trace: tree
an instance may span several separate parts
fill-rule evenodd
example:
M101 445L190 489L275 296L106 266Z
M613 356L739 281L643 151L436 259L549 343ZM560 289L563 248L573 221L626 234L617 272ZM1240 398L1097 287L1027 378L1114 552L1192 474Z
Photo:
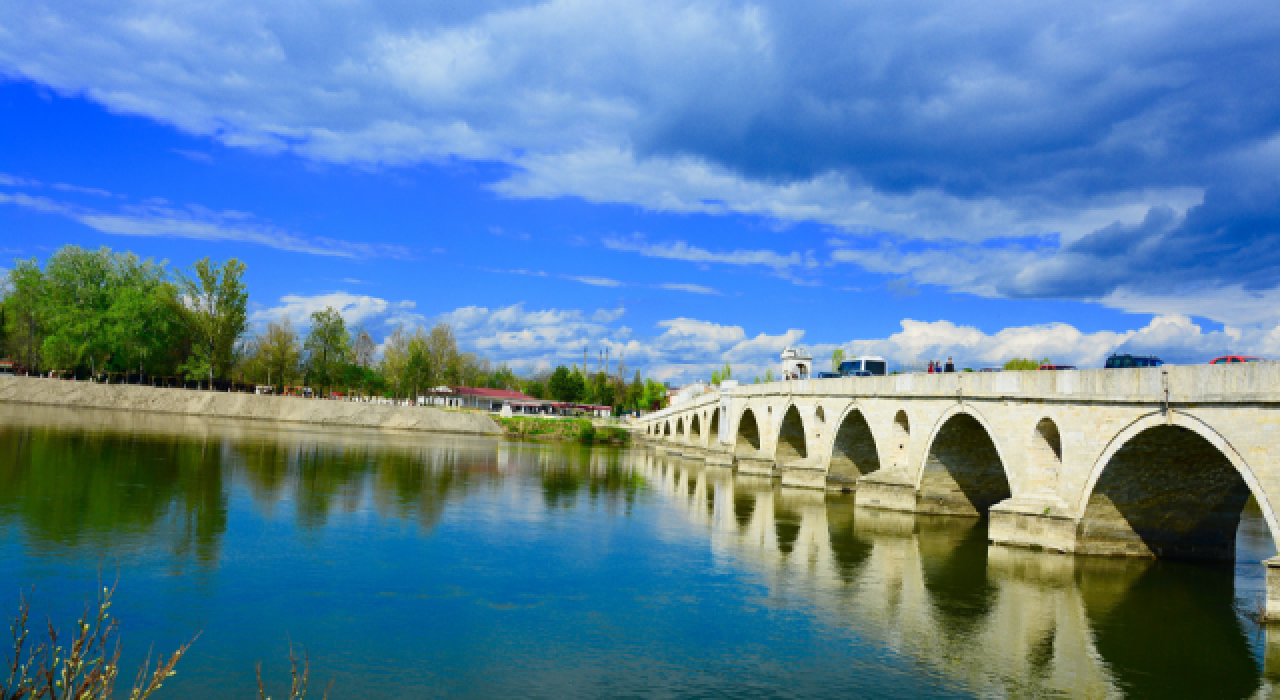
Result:
M544 398L545 388L541 382L535 380L531 380L526 382L523 389L523 393L533 398L538 399Z
M358 328L353 331L354 338L352 342L353 354L353 363L362 368L370 368L373 364L373 358L376 348L374 341L368 332L362 328Z
M1008 370L1035 370L1044 364L1051 364L1050 358L1046 357L1040 361L1029 358L1017 358L1015 357L1004 364L1003 369Z
M637 409L643 408L647 409L648 405L642 406L642 402L644 398L645 386L639 370L637 368L632 382L628 388L627 397L627 405Z
M382 365L382 371L383 375L390 385L394 396L400 396L401 387L405 380L405 369L408 363L410 352L410 341L412 336L406 333L403 325L398 325L387 339L384 346Z
M775 380L773 372L771 368L767 368L765 372L763 381L767 383L768 382L772 382Z
M432 384L443 384L458 385L462 384L461 368L458 363L458 351L456 338L449 324L441 321L433 327L428 336L427 344L435 371L431 379Z
M193 339L193 354L182 366L189 378L225 377L231 367L233 350L237 342L247 329L247 309L248 295L242 279L247 266L235 257L220 265L205 257L192 266L192 275L178 273L176 282L180 297L175 303L175 307Z
M265 333L260 336L255 344L255 354L265 374L264 380L273 386L282 388L297 376L301 355L301 345L297 334L287 316L282 315L279 321L268 323Z
M419 394L419 388L428 386L432 373L432 363L428 343L428 337L419 327L408 341L408 352L404 366L404 385L409 388L409 395L416 398Z
M106 335L110 361L115 367L127 371L136 369L141 376L150 368L154 374L157 362L163 362L167 350L172 348L181 325L180 319L172 312L176 305L176 288L168 281L165 269L148 261L140 263L130 255L118 259L116 290L106 316Z
M351 356L350 338L344 320L339 312L332 306L313 312L311 316L311 326L304 348L306 352L310 382L319 384L326 388L326 394L343 375L343 367Z
M551 397L556 401L569 402L577 402L581 400L585 391L585 386L581 374L576 371L572 371L561 365L552 373L548 386Z
M832 353L831 360L832 372L839 373L840 371L840 365L844 360L844 351L842 347L836 347Z
M24 261L16 261L14 266L5 277L4 299L7 348L9 356L18 359L32 373L38 372L41 362L46 323L45 286L44 273L35 259Z
M713 371L711 383L717 385L721 384L725 380L731 379L732 375L731 365L727 361L724 367Z
M51 255L45 265L43 302L47 333L43 345L44 354L60 369L74 370L87 365L93 373L106 359L109 354L106 326L106 316L117 286L113 273L111 255L107 248L89 251L76 246L64 246Z

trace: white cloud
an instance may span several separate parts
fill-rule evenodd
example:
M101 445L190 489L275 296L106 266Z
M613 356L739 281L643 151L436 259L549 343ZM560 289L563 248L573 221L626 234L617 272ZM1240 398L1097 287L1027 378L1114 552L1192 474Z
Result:
M173 207L163 200L149 200L143 204L124 207L116 212L107 212L41 196L0 192L0 203L11 204L36 211L64 216L102 233L117 235L172 237L207 241L251 243L288 251L318 255L351 258L386 257L409 257L409 250L402 246L354 242L322 237L306 237L267 223L258 221L251 215L233 211L218 212L194 205L183 208Z
M1154 354L1173 364L1199 364L1228 352L1280 356L1280 327L1248 330L1231 327L1208 332L1185 316L1173 314L1154 317L1144 328L1122 332L1102 331L1086 333L1068 324L1058 323L1007 328L993 334L945 320L930 322L903 319L901 331L881 339L858 339L841 344L853 353L885 356L893 362L924 362L954 357L959 364L973 367L998 366L1015 357L1038 359L1047 357L1055 362L1087 368L1103 366L1106 356L1116 351ZM815 346L814 351L829 352L835 345Z
M593 276L580 276L564 275L562 278L593 286L608 287L617 287L624 286L622 282L608 278Z
M700 263L716 263L743 266L766 266L778 272L783 272L793 268L811 268L819 266L813 255L796 252L785 254L767 250L738 250L726 252L712 252L681 241L666 243L650 243L637 236L629 239L610 237L603 241L604 246L611 250L637 253L646 257L660 258Z
M101 197L110 197L115 196L110 192L99 188L85 187L60 183L56 183L50 186L54 189L61 191L82 194L86 194Z
M691 293L706 295L723 295L720 291L710 287L702 285L689 283L665 283L657 285L657 288L674 291L681 291Z
M337 309L348 325L382 325L393 326L400 323L415 325L425 320L423 316L415 313L416 303L409 300L394 302L366 295L355 295L342 291L310 296L298 295L285 295L277 306L256 311L250 315L250 321L256 323L268 323L286 316L295 327L309 327L312 313L330 307Z

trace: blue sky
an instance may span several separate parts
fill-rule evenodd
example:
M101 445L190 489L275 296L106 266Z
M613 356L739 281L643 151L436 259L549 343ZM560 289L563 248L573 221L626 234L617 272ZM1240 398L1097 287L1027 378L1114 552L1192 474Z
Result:
M784 344L799 342L824 355L837 345L903 362L948 357L979 367L1030 354L1095 367L1114 349L1155 352L1174 362L1202 362L1225 351L1280 354L1280 15L1270 3L796 3L551 1L282 3L251 0L189 4L126 1L11 3L0 8L0 244L5 259L44 255L64 243L129 250L184 266L203 256L246 260L255 324L287 314L301 325L310 311L332 303L380 340L395 326L451 321L464 347L528 372L610 348L610 356L661 380L703 377L727 360L745 377L764 371Z

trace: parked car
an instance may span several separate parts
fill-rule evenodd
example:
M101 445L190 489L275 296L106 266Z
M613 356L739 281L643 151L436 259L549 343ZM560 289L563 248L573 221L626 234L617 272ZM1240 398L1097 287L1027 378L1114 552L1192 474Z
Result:
M842 376L861 377L868 377L875 376L871 371L867 370L852 370Z
M835 372L820 372L816 374L816 378L820 379L831 378L839 378L841 375Z
M1004 368L998 367L984 367L986 368L981 368L976 371L980 372L1002 372Z
M1074 366L1069 365L1049 364L1045 364L1038 367L1039 370L1073 370L1078 369Z
M1106 360L1105 368L1129 368L1152 367L1158 367L1164 365L1163 361L1154 356L1137 356L1129 354L1114 354Z
M1231 355L1225 355L1213 359L1209 364L1243 363L1252 362L1261 362L1268 361L1264 358L1255 356Z

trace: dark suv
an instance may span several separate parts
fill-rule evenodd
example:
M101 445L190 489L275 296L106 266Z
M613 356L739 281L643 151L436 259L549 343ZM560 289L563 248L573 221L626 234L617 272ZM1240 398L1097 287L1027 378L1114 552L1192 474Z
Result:
M1129 354L1114 354L1106 359L1105 368L1129 368L1152 367L1158 367L1164 365L1163 361L1156 357L1152 356L1137 356Z

